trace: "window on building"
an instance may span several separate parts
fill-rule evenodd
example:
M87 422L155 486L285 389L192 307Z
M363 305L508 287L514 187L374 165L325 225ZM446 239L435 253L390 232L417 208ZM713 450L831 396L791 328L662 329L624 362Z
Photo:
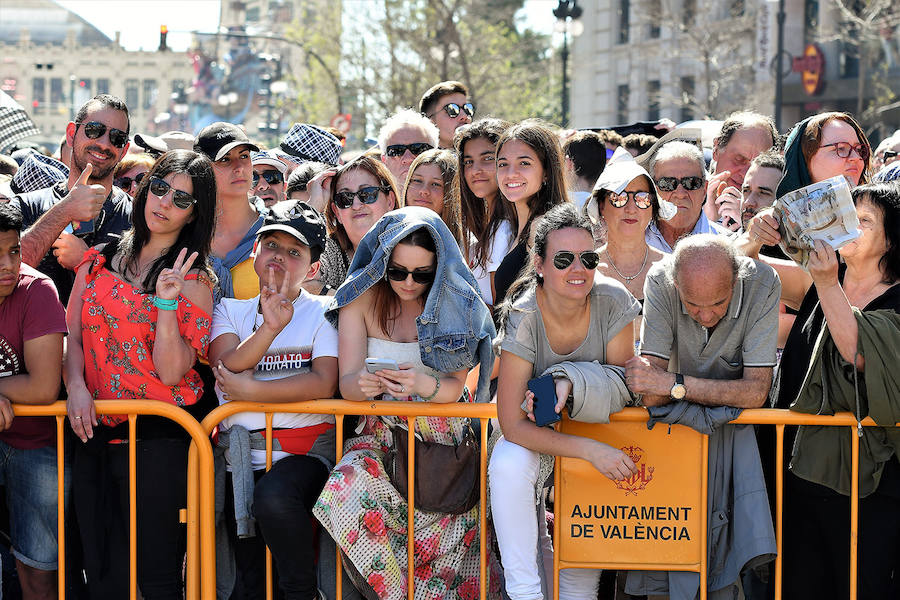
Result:
M684 0L682 10L682 24L686 27L693 25L695 19L697 4L696 0Z
M152 109L156 104L158 93L158 84L156 80L152 79L143 79L143 102L142 106L144 110Z
M260 6L254 6L246 8L245 21L248 22L260 22Z
M647 84L647 100L648 104L647 119L651 121L659 120L660 116L660 92L661 86L659 80L650 80Z
M816 40L818 35L819 25L819 0L805 0L804 5L804 43L807 44Z
M46 96L46 79L42 77L36 77L32 79L32 102L33 112L36 114L41 114L45 112Z
M110 89L109 84L109 79L105 78L99 78L96 80L97 90L97 94L108 94Z
M681 94L681 102L680 119L682 122L694 119L694 115L693 106L695 90L695 80L693 76L686 76L680 78Z
M652 39L656 39L660 37L661 33L662 5L660 0L648 0L647 5L649 25L648 36Z
M139 105L139 81L136 79L126 79L125 84L125 101L127 106L133 111Z
M50 79L50 104L52 107L65 106L66 102L66 98L63 89L63 78L55 77Z
M618 19L619 23L618 40L619 44L625 44L629 42L630 14L630 0L619 0L618 5Z
M745 4L745 0L732 0L730 8L730 15L733 17L739 17L744 15L746 8Z
M88 98L94 97L91 92L92 86L92 79L83 78L78 80L78 86L82 89L82 94L86 94Z
M630 89L628 84L624 84L617 87L617 103L616 116L618 124L625 124L629 122Z

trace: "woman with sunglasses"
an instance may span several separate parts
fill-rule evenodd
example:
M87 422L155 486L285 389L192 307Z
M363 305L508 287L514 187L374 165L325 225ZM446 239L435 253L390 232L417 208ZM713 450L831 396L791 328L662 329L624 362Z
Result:
M508 298L500 305L498 415L503 435L495 446L489 463L490 503L504 571L507 595L512 600L552 597L552 544L547 533L542 490L552 470L554 456L583 458L611 480L622 480L637 472L633 461L622 451L591 439L561 433L550 427L538 427L534 421L534 396L526 390L529 380L552 372L556 394L538 401L553 403L555 413L560 413L571 393L570 417L595 422L608 421L608 413L618 411L631 399L618 373L634 352L633 321L641 307L620 283L595 274L600 258L594 247L590 221L569 202L548 211L537 224L528 268L509 290ZM560 598L597 599L599 570L565 569L560 572ZM608 397L592 396L588 403L584 389L574 389L568 369L577 369L586 380L605 381L592 389L610 389Z
M128 546L129 426L125 415L96 415L95 398L148 398L182 407L199 419L204 416L200 402L203 384L193 365L206 354L210 332L214 276L207 262L215 223L216 188L213 167L206 157L184 149L164 153L139 186L133 205L133 226L119 241L89 250L78 268L67 311L68 347L65 365L68 417L73 430L82 443L76 446L72 470L73 503L80 527L90 598L125 598L129 588ZM183 597L182 571L185 535L177 517L186 500L188 435L178 426L164 418L142 417L137 426L137 519L138 584L144 599L174 599Z
M463 232L461 216L460 199L455 188L457 169L457 160L453 150L436 149L426 151L418 156L411 164L404 188L404 206L421 206L430 209L439 214L461 249L465 249L470 238Z
M310 203L314 205L324 196L327 200L325 206L325 219L329 234L324 251L320 259L320 268L318 278L303 285L310 293L321 294L333 293L343 282L359 242L372 226L386 213L401 206L400 197L389 170L377 158L362 156L334 170L328 170L320 173L309 182Z
M489 373L494 330L490 313L477 294L476 283L446 225L433 211L409 207L387 213L362 241L347 281L338 291L326 317L337 320L339 350L340 392L346 400L361 401L372 399L450 403L473 400L464 384L467 371L481 360L489 361L484 370ZM354 569L347 569L367 598L397 600L406 599L407 541L406 536L407 502L393 486L386 472L386 450L392 446L392 427L406 422L396 417L366 417L357 430L363 434L347 441L344 455L332 473L313 511L339 545ZM475 597L479 589L478 505L459 515L415 511L416 578L414 599ZM421 416L415 420L416 434L426 441L456 446L463 439L467 419ZM493 554L489 559L488 597L498 598L500 576ZM400 370L382 367L373 373L366 368L366 358L395 360ZM479 401L487 399L487 379L479 380ZM450 350L445 341L452 338L455 342Z
M568 197L563 169L563 156L558 138L546 124L536 120L525 120L505 131L498 141L496 150L497 164L497 178L500 197L512 205L511 217L516 245L506 256L498 267L494 279L495 286L494 305L498 304L505 297L507 290L528 262L528 248L533 226L538 219L554 206L568 202Z
M462 229L475 239L467 250L467 258L478 283L483 298L489 307L494 305L494 275L503 259L512 247L513 233L511 222L512 216L512 206L500 198L496 174L496 144L502 134L511 124L500 119L486 118L457 129L454 145L459 163L457 180L462 214Z
M606 227L606 243L598 249L600 259L598 272L622 283L639 302L643 304L643 288L647 273L653 264L664 257L663 253L647 244L645 236L648 225L661 217L661 210L667 218L674 212L674 207L668 203L661 207L654 183L648 172L636 162L626 150L618 149L596 182L585 209L595 222L602 219ZM639 341L640 329L640 316L635 321L635 342Z
M114 171L113 178L113 184L121 189L133 198L137 191L139 184L148 171L153 167L155 160L150 154L144 153L128 154L119 162Z

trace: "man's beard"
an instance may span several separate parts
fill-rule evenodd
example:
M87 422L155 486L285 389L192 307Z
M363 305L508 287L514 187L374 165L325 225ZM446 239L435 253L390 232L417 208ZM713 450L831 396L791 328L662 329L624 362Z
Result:
M99 182L107 178L113 171L118 164L114 163L110 166L106 168L101 168L91 162L90 157L86 156L89 149L99 153L103 153L103 151L95 147L84 148L82 153L73 153L72 160L80 172L84 171L88 163L92 163L92 172L89 181L95 183Z

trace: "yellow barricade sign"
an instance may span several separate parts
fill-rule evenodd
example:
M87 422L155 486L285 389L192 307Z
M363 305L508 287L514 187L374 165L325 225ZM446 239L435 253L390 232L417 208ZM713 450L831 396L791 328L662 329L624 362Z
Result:
M565 419L561 425L562 432L595 439L620 449L629 455L637 466L638 473L625 481L612 481L596 470L587 460L561 457L561 489L557 490L556 518L560 520L559 560L561 565L592 564L623 568L651 563L667 565L667 570L698 571L701 564L701 549L704 545L705 510L701 510L705 474L704 439L701 434L685 426L658 424L650 431L644 422L619 422L611 424L586 424Z

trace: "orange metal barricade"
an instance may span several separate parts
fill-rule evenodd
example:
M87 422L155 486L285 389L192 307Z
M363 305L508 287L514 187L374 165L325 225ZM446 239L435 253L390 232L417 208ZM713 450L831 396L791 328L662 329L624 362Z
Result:
M127 414L129 425L129 458L130 502L129 531L130 599L138 598L137 579L137 566L135 450L136 418L140 415L150 415L168 418L182 427L192 438L193 463L196 468L193 474L188 473L187 521L188 533L196 536L193 545L195 555L191 556L191 546L189 542L189 564L193 558L194 570L199 565L200 571L188 574L195 584L186 597L213 600L215 596L215 568L213 484L213 462L212 449L207 435L196 420L184 410L168 403L148 400L99 400L95 402L96 414ZM61 401L50 405L13 405L14 415L19 416L52 416L56 419L58 488L58 571L59 599L65 599L65 513L63 476L66 403Z
M156 415L175 421L190 434L192 441L189 455L187 507L185 513L188 540L185 598L208 600L215 598L215 558L213 481L214 473L212 448L208 436L222 419L239 412L267 412L267 439L271 441L272 415L277 412L293 412L335 415L337 423L337 448L339 460L343 444L342 427L344 415L394 415L411 420L417 416L468 417L480 420L482 449L480 460L480 525L481 581L487 580L486 513L487 421L496 417L496 406L491 404L444 404L323 400L281 404L234 402L218 407L200 424L185 411L167 403L142 400L101 400L96 402L97 414L129 414L131 488L130 499L130 532L131 598L137 598L136 565L136 511L134 475L134 442L137 415ZM783 559L782 544L783 520L783 450L785 426L812 425L847 427L851 440L852 471L849 561L851 583L857 579L859 438L856 432L856 419L851 413L839 413L832 416L804 414L775 409L745 410L733 424L773 424L776 428L776 494L775 527L778 552L775 563L775 597L781 599ZM58 475L59 578L60 598L65 598L65 507L62 501L63 487L63 432L65 427L66 409L64 401L45 406L13 405L16 416L52 416L56 418ZM612 416L612 422L644 423L647 419L646 409L629 408ZM410 534L408 547L409 589L412 598L414 570L413 536ZM409 490L414 486L414 436L409 436ZM411 498L408 514L410 533L413 533L413 502ZM340 555L338 550L337 589L341 596ZM271 443L267 441L267 469L271 466ZM659 563L647 563L633 568L661 568ZM851 585L850 600L857 600L856 585ZM701 483L705 509L706 481L704 477ZM876 426L869 417L862 421L862 426ZM479 597L485 598L486 590L483 585ZM557 529L554 544L560 538Z

